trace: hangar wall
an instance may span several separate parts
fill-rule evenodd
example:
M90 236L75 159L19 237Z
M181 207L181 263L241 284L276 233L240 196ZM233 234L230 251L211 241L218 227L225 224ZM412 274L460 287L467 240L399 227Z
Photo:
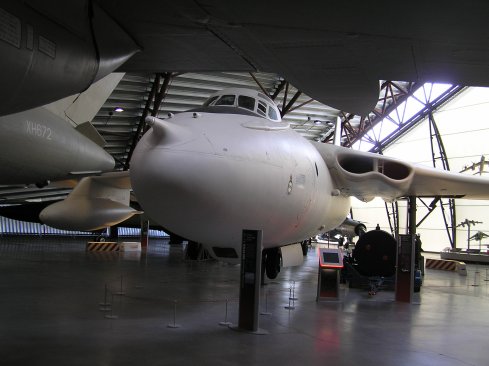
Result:
M63 236L96 236L97 233L90 232L76 231L60 230L43 224L21 221L15 220L0 216L0 236L17 235L33 235L42 236L46 235ZM140 236L141 228L127 227L118 227L118 236ZM155 238L168 237L168 234L161 230L157 230L149 229L149 236Z
M449 161L451 171L460 172L464 167L480 161L481 155L489 156L489 88L469 88L434 114L434 118L441 133ZM384 155L398 158L418 164L433 166L430 142L429 122L425 120L394 144L384 151ZM430 251L440 251L450 246L442 216L441 211L438 207L418 229L423 243L423 249ZM468 200L458 199L456 203L456 210L457 224L466 219L484 222L471 228L471 235L479 231L489 234L489 202L485 201ZM386 231L390 231L384 201L376 199L369 203L363 203L353 198L353 214L355 219L367 222L367 228L374 228L377 223ZM457 248L467 248L467 227L457 227ZM405 231L406 215L405 202L399 202L401 232ZM418 204L418 219L425 215L428 210ZM470 248L479 248L479 241L470 241ZM482 239L482 249L487 250L488 239ZM428 199L424 201L428 204L432 201ZM472 174L477 173L472 171L465 174Z

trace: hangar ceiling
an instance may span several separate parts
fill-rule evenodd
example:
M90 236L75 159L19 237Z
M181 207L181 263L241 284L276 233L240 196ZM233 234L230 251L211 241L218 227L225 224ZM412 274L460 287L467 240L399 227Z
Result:
M297 91L294 87L285 85L284 80L275 74L263 73L253 73L212 72L214 73L185 73L171 77L168 88L158 109L157 116L164 118L169 113L176 113L185 111L199 106L213 93L224 88L241 87L264 90L271 96L278 91L275 100L281 110L293 100L293 104L285 115L284 120L290 123L291 127L307 138L319 140L332 131L336 118L341 112L313 100ZM151 75L128 73L124 77L93 120L94 125L107 142L106 150L114 156L118 162L117 169L127 166L126 162L151 91L156 75ZM123 108L122 112L115 112L116 108ZM162 77L161 86L166 78ZM153 102L149 108L153 111Z
M126 73L120 82L91 122L107 142L105 148L116 160L116 169L128 169L128 158L134 145L144 131L142 116L146 113L164 118L168 113L177 113L200 106L210 95L219 90L232 87L245 87L264 91L273 98L283 114L283 119L290 123L291 127L308 139L328 143L332 142L337 118L341 120L342 132L341 137L342 145L350 147L362 140L367 141L372 151L380 146L385 147L384 140L393 142L406 131L412 120L397 118L396 122L391 115L397 113L396 108L406 108L408 98L415 96L423 86L408 82L382 81L378 104L374 110L366 116L356 116L332 108L313 100L299 91L276 74L263 73L213 72L209 73L156 74ZM17 186L8 186L0 187L0 204L58 200L66 196L70 191L70 187L51 184L44 188ZM422 110L434 110L452 98L464 88L450 85L448 89L436 96L436 104L433 98L416 97L423 106ZM378 131L382 124L395 121L395 127L389 126L390 134L381 135ZM423 94L427 94L425 85Z

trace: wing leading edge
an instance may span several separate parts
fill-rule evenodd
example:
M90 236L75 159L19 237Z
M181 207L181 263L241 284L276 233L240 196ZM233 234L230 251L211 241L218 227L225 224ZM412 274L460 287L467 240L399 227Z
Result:
M369 201L375 197L380 197L388 201L392 201L398 198L406 196L429 197L456 197L470 199L489 199L489 179L450 172L412 164L393 158L371 153L362 152L327 144L313 143L323 158L338 189L336 193L348 196L354 196L363 201Z

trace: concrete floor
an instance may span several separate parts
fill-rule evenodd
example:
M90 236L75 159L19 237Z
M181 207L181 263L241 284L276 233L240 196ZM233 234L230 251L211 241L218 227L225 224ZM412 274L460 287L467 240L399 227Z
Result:
M164 241L152 241L148 255L141 259L105 253L84 253L84 241L69 239L44 239L0 238L0 365L213 365L360 365L365 366L400 365L489 365L489 284L486 267L469 265L467 278L455 273L427 270L420 305L396 303L392 292L381 292L370 299L365 291L343 289L343 301L335 303L319 303L315 301L317 278L317 259L313 250L303 266L282 271L278 278L263 287L261 309L265 310L265 296L270 315L260 316L260 327L268 331L268 335L251 335L233 331L217 323L225 320L226 300L228 304L228 321L237 322L239 268L212 261L198 262L184 262L182 247L171 247ZM297 299L294 310L285 310L293 280ZM108 289L108 301L112 303L112 312L101 312L99 303L104 302L106 284ZM475 270L479 270L480 286L474 286ZM174 322L182 327L174 329L166 327ZM123 295L115 295L121 288L121 279ZM112 315L117 318L107 320L106 315Z

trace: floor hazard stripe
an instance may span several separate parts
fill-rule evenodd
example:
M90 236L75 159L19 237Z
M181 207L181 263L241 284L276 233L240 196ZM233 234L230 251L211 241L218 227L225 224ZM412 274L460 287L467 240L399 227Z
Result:
M451 271L456 271L457 269L457 261L445 260L430 259L426 259L426 262L425 267L431 269L435 269Z
M87 251L102 251L104 252L119 251L119 244L116 242L88 242L86 248Z

